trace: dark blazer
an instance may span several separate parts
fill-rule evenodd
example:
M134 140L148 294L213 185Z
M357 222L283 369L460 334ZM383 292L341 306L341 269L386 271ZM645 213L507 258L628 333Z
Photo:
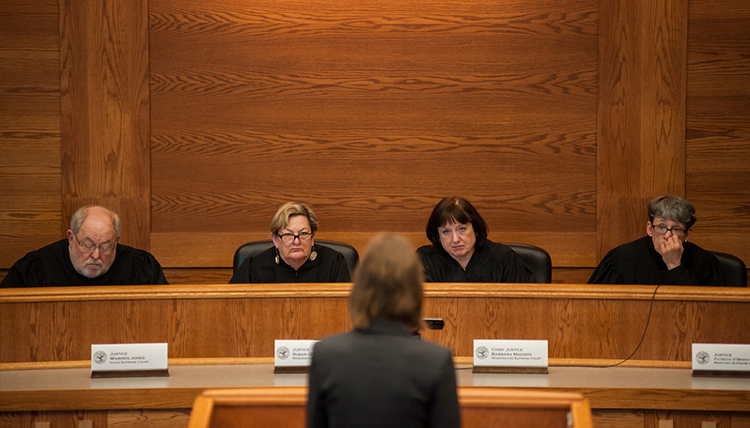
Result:
M394 321L372 320L368 329L355 329L350 332L324 339L315 345L309 373L309 397L307 405L307 427L375 427L392 428L437 427L460 428L460 420L454 367L449 349L414 337L405 325Z

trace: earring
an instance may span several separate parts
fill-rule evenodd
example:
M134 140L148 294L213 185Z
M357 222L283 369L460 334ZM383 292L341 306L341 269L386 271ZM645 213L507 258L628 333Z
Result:
M276 263L278 266L280 263L280 256L278 248L276 248L275 264Z
M312 261L316 260L317 256L317 253L314 246L313 246L311 250L311 253L309 259Z

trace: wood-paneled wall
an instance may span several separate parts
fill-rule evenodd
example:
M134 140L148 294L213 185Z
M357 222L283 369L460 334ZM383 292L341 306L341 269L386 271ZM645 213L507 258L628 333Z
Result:
M58 29L59 11L57 0L4 0L0 5L0 268L9 268L15 260L27 252L62 238L63 220L61 205L61 164L60 160L61 142L60 119L60 34Z
M361 250L374 232L393 231L407 234L417 246L427 242L422 229L432 207L442 196L456 194L469 198L489 221L491 240L535 243L551 253L557 282L581 282L607 250L644 234L646 200L669 191L684 195L697 206L699 219L691 239L707 248L733 253L750 263L750 248L742 238L750 229L750 62L750 5L740 0L671 0L648 4L612 0L452 1L448 0L298 1L194 0L74 2L69 0L36 0L42 7L11 0L0 5L1 57L0 268L6 269L24 253L60 238L74 208L85 203L103 203L121 212L124 222L123 243L150 249L166 268L170 282L226 282L233 252L244 241L267 238L270 218L277 206L290 199L311 203L321 222L319 238L348 241Z

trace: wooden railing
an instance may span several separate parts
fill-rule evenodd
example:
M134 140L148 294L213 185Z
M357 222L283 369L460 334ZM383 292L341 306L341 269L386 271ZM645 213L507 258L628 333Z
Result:
M31 364L47 363L88 365L90 345L98 343L166 342L169 346L169 356L177 364L181 358L194 364L194 359L255 359L266 364L273 355L273 339L317 339L351 329L347 307L351 284L270 285L136 286L123 287L12 289L0 290L0 369L16 368ZM739 288L660 287L654 297L655 286L541 285L514 284L426 284L424 316L444 318L444 330L423 332L423 338L449 347L459 362L471 362L473 339L538 339L549 340L550 365L607 365L626 359L637 349L628 365L663 367L689 367L691 344L695 342L750 343L750 290Z

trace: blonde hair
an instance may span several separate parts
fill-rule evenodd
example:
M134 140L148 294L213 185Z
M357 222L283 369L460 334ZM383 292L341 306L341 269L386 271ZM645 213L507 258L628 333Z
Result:
M350 298L350 316L354 326L360 328L367 328L371 319L384 319L402 322L411 328L423 328L422 312L423 298L423 267L410 242L402 236L387 234L382 234L374 237L365 251L365 255L358 265L354 274L354 283Z
M314 213L307 204L296 202L288 202L281 206L274 215L271 221L271 232L276 235L282 229L288 226L290 217L297 215L302 215L306 217L310 225L311 231L313 234L317 231L318 223Z

